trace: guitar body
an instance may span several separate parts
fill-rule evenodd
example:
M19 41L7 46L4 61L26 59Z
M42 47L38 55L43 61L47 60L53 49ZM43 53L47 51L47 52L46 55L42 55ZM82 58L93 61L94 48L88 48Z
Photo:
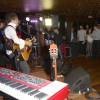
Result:
M29 58L30 54L32 50L31 47L26 46L21 50L20 51L19 45L15 44L13 46L13 52L16 50L21 53L22 56L25 61L27 61Z
M21 51L21 54L24 60L27 61L29 58L30 54L32 50L30 47L25 47L24 50Z
M16 50L21 53L22 58L26 61L28 60L31 52L32 51L32 47L26 46L25 44L25 46L21 51L18 44L13 44L13 52ZM36 38L34 36L31 40L28 38L25 40L30 41L32 42L32 44L36 42Z

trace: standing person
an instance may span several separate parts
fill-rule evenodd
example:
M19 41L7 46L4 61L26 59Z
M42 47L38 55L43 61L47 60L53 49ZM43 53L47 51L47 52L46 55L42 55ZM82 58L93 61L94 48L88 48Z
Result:
M53 32L54 36L52 39L57 46L58 48L58 58L62 60L62 56L61 52L60 47L62 40L61 36L59 32L59 30L56 26L53 31L54 33Z
M92 36L94 40L93 43L93 56L94 58L100 56L100 24L98 24L94 26L94 29L92 33Z
M79 53L82 55L86 54L85 53L85 48L86 36L86 30L82 27L84 26L80 26L80 28L77 33L77 37L79 44Z
M21 59L19 58L23 58L21 54L21 52L19 56L19 52L15 53L13 51L13 45L16 44L19 46L20 50L21 50L26 46L31 46L32 45L31 41L27 40L24 40L20 38L18 38L16 31L17 26L19 25L19 21L18 16L14 13L10 13L8 14L7 14L6 18L7 26L5 27L4 34L5 43L6 49L6 53L9 58L9 60L10 58L12 63L15 67L17 62L18 65L20 65L16 67L17 69L16 70L20 69L23 73L29 74L30 72L30 68L26 61L23 60L25 59ZM16 56L19 60L19 61L16 60Z
M5 52L4 43L3 35L5 26L5 22L1 20L0 21L0 52L4 53Z
M92 56L92 48L93 38L91 33L92 33L91 29L88 29L86 35L87 44L86 45L86 54L87 58L88 56Z
M52 39L57 46L58 50L58 54L57 63L57 71L59 75L61 74L61 70L62 64L64 59L62 59L65 58L65 55L64 56L63 58L63 56L62 52L61 51L61 47L62 39L58 28L56 27L53 29L52 36L51 35ZM64 55L65 53L64 51Z
M70 41L69 39L71 51L71 56L73 57L77 56L78 52L77 43L77 32L75 32L75 28L73 27L71 27L70 36L69 37Z

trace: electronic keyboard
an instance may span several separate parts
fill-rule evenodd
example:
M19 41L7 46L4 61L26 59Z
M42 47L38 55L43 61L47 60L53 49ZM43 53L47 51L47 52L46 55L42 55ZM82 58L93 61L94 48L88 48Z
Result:
M37 77L30 75L25 74L20 72L18 72L8 69L1 67L0 68L0 91L5 93L19 100L63 100L68 97L68 84L57 81L56 81L50 82L52 81L47 80Z

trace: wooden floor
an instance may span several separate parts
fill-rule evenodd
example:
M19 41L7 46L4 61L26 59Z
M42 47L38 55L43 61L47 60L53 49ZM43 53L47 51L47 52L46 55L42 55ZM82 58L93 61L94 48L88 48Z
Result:
M100 58L96 59L89 58L85 57L80 57L72 59L72 62L73 66L78 67L78 66L82 66L90 75L91 79L91 83L92 87L96 89L96 90L100 92ZM39 67L35 67L38 65L33 65L32 63L31 67L32 73L31 74L39 77L42 78L50 80L50 75L47 73L46 72L44 69L44 65L43 67L37 66ZM3 60L3 57L5 56L0 55L0 63L1 67L3 65L5 64L5 60ZM67 60L64 61L67 62ZM1 64L2 62L2 65Z
M100 59L95 59L84 57L80 57L72 59L72 63L73 65L74 66L76 67L81 66L90 74L91 82L92 87L95 88L99 93L100 91ZM37 76L41 78L48 79L49 80L50 79L49 75L45 72L44 67L41 67L37 66L39 67L31 66L32 70L32 73L30 74ZM67 61L68 60L64 61L67 62Z
M100 58L96 59L84 57L81 57L73 59L72 64L73 62L73 65L77 66L81 66L90 74L91 82L92 87L96 89L96 90L100 92Z

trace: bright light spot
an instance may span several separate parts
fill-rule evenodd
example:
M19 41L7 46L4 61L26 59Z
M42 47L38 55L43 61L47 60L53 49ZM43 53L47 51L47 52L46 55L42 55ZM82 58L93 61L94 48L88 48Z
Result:
M37 23L39 21L35 19L30 21L32 23Z
M52 26L52 19L50 18L45 18L44 22L45 20L45 26Z
M53 2L55 1L51 0L41 0L42 8L47 10L52 9L53 5Z
M43 21L43 17L40 17L39 20L42 21Z
M28 17L26 17L26 21L30 21L30 18Z

